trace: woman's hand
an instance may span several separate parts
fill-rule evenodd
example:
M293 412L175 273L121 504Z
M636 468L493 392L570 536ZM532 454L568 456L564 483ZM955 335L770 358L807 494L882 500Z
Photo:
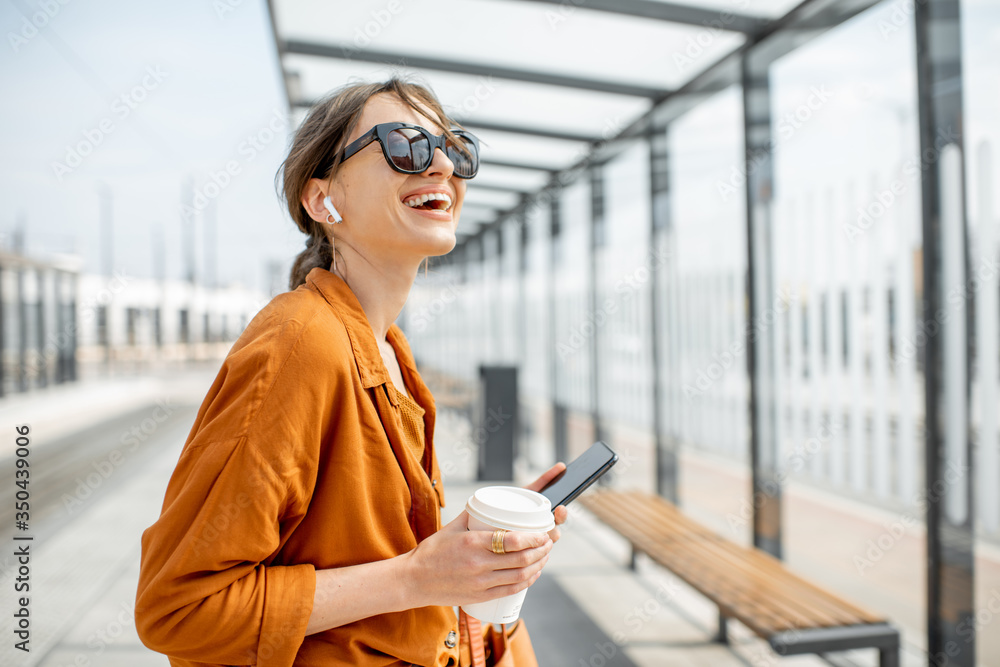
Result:
M534 491L539 492L552 480L560 474L566 469L565 463L558 462L532 483L524 488ZM560 537L560 532L558 526L564 523L568 516L568 510L565 506L561 505L553 509L556 526L549 534L554 544Z
M468 531L468 513L463 511L459 516L434 534L428 537L404 557L408 560L409 575L408 581L413 588L414 607L431 605L452 606L487 601L513 594L525 589L535 582L548 559L553 543L550 534L543 534L512 531L507 532L504 539L504 554L495 554L492 550L492 532L483 530Z
M406 579L413 588L414 606L438 605L451 606L487 601L514 594L529 587L536 581L548 559L553 545L560 537L559 525L566 521L569 512L564 505L553 510L556 526L546 534L508 531L504 539L505 554L499 555L492 552L492 531L468 531L468 515L465 511L435 534L428 537L404 557L409 571ZM567 467L560 461L525 488L538 492Z

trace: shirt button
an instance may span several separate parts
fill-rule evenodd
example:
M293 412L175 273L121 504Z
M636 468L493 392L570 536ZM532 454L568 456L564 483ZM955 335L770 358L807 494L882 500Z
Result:
M434 479L432 481L432 487L436 487L437 483L437 481L438 480Z
M457 633L454 631L450 631L444 643L445 643L446 647L450 648L454 648L457 643Z

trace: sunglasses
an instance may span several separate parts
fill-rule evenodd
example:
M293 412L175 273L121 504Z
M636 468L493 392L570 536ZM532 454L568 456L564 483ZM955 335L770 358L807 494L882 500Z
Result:
M449 139L444 134L436 136L423 127L401 122L375 124L369 131L346 147L341 161L345 161L371 143L377 141L389 166L398 172L408 174L425 172L432 162L435 149L440 148L454 165L454 176L465 179L471 179L477 174L479 166L479 139L465 130L452 130L459 143Z

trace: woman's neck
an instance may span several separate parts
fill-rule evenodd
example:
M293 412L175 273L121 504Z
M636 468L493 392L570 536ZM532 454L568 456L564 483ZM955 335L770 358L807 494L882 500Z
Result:
M344 263L339 256L336 272L332 264L328 269L344 280L357 298L373 331L377 343L381 346L387 342L387 332L398 317L410 293L419 265L402 267L392 271L383 270L355 254L350 265L345 269Z

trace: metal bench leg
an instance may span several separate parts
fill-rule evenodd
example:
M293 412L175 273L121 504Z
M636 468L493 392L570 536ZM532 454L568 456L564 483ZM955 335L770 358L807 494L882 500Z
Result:
M880 667L899 667L899 648L898 647L879 649L879 663Z
M727 620L720 608L718 619L718 630L714 640L715 641L722 644L729 644Z

